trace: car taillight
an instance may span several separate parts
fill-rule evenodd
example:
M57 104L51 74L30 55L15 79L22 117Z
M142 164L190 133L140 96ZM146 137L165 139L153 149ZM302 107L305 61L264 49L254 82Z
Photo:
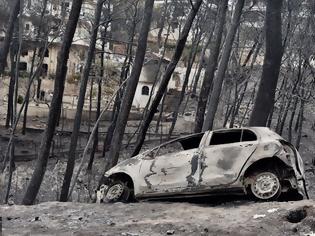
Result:
M294 157L295 156L294 151L291 147L284 142L281 142L283 149L286 154L286 157L289 161L290 159L290 157Z

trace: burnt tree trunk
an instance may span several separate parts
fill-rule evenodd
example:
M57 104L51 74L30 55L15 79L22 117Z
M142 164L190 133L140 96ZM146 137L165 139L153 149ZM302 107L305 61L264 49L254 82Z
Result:
M213 88L207 108L207 112L205 120L203 126L202 130L205 131L213 128L213 124L218 105L220 98L223 83L231 52L235 36L239 25L242 12L245 0L238 0L235 7L234 13L232 19L232 23L227 35L222 54L222 57L220 62L215 80L213 86Z
M30 97L28 93L25 97L25 104L23 120L22 130L22 134L25 135L26 133L27 120L27 116L29 101L29 99ZM29 83L31 82L31 78L34 71L34 66L35 62L36 52L36 50L37 52L36 47L33 52L32 60L31 65L31 69L29 77Z
M29 92L25 97L25 107L23 119L22 133L24 136L26 132L27 120L27 116L29 101L30 97ZM41 12L40 19L39 28L37 34L37 40L39 40L41 35L43 21L44 17L47 7L47 1L49 0L44 0L43 3L43 8ZM31 83L31 79L33 75L35 62L37 52L37 48L35 47L34 47L32 60L31 64L31 68L29 78L29 83ZM47 49L45 48L42 53L43 58L45 56L45 52ZM47 37L47 35L44 36Z
M162 45L161 46L162 40L162 36L163 30L165 26L165 22L167 17L168 4L168 0L165 0L163 5L164 9L163 8L163 13L160 23L159 32L158 30L157 40L158 48L160 49Z
M91 124L92 106L93 91L94 81L94 77L91 77L90 80L90 84L89 99L89 108L88 112L89 110L88 115L88 135L90 135Z
M44 176L46 169L51 146L56 126L57 121L61 108L62 101L64 90L65 81L67 72L67 63L70 51L70 49L75 32L78 21L83 0L77 0L73 2L71 10L65 31L60 51L59 51L57 63L55 84L54 85L54 91L52 100L49 112L48 119L44 135L42 141L35 167L34 171L27 189L22 202L25 205L30 205L34 203Z
M266 51L264 61L262 76L259 87L256 99L254 105L249 124L251 126L265 126L269 115L273 106L275 95L279 74L283 52L282 39L282 23L281 16L282 4L282 0L267 0L266 15L265 19L266 41Z
M10 54L11 72L11 76L9 85L8 98L7 112L6 119L6 127L9 128L11 124L12 126L13 124L13 98L14 94L15 76L15 66L14 68L15 62L15 53L13 47L14 43L14 41L10 50Z
M150 28L153 10L154 0L146 0L144 8L144 14L138 40L138 44L136 54L132 71L127 83L123 97L123 98L112 139L111 146L109 152L109 162L110 168L118 163L119 153L121 147L126 125L136 90L139 79L145 56L147 45L147 41L148 35ZM106 162L103 171L104 173L108 167Z
M189 55L188 59L188 63L182 88L180 95L179 101L178 102L173 113L173 117L171 126L169 132L168 139L170 139L174 130L177 120L179 111L183 100L184 100L185 95L187 86L188 86L190 76L193 64L195 61L197 52L202 34L201 32L198 32L195 37L195 40L193 40L193 43Z
M37 81L36 96L37 101L39 101L40 97L41 83L42 82L40 78L38 77Z
M297 137L295 147L296 145L297 150L299 150L301 142L302 135L302 131L304 118L304 113L305 101L302 97L300 105L300 113L298 118L297 127L298 136Z
M292 140L292 128L294 119L296 112L297 107L299 100L297 97L295 98L294 99L293 108L291 108L291 114L288 126L288 141L291 142Z
M94 136L93 144L92 149L90 155L90 159L88 164L87 171L91 171L95 155L98 145L98 140L99 126L97 126ZM102 87L102 76L98 81L98 94L97 101L96 118L96 122L98 118L99 118L101 110L101 105Z
M204 122L204 117L207 103L212 84L216 68L217 67L220 50L224 27L226 20L226 14L228 6L228 0L222 0L220 4L220 8L218 13L217 20L218 22L215 29L214 34L215 37L213 42L211 43L210 50L211 53L207 64L205 73L198 100L198 104L196 113L195 124L195 132L198 133L202 131L202 127Z
M199 81L202 70L204 67L204 60L206 51L209 46L210 43L212 39L213 33L215 27L215 23L214 26L211 31L207 37L206 41L203 46L202 50L200 54L199 61L199 63L196 75L195 76L192 91L192 97L195 97L196 95L197 88Z
M84 107L85 95L88 81L91 67L94 55L97 37L102 10L103 0L98 0L95 12L95 16L92 33L89 46L88 53L85 64L81 81L79 94L76 113L71 136L70 147L68 154L67 166L66 169L60 196L60 201L67 201L71 180L75 163L75 152L77 147L77 143L80 132L80 128L83 108Z
M164 74L161 80L160 85L156 93L156 95L144 120L139 132L136 143L134 152L133 152L132 156L137 155L140 151L142 146L145 139L146 133L157 109L166 90L169 82L179 60L180 60L181 56L186 44L187 38L196 15L202 3L202 0L197 0L191 10L188 16L182 32L181 32L179 40L177 42L175 50L173 57L171 61L168 65Z
M14 30L14 26L18 15L20 10L20 0L15 0L11 10L9 19L6 32L2 46L0 49L0 75L2 75L4 71L6 64L10 46L11 43Z
M133 45L135 37L135 33L137 24L137 20L136 19L138 14L137 5L136 3L133 16L133 23L130 31L129 32L129 37L126 56L123 63L121 70L120 79L120 83L123 83L124 80L126 80L128 75L131 64L133 57ZM109 150L113 136L116 125L117 120L121 104L122 96L123 98L124 89L122 89L116 97L115 99L114 108L112 113L112 117L110 127L108 128L106 136L105 136L103 148L102 157L105 157L106 152Z

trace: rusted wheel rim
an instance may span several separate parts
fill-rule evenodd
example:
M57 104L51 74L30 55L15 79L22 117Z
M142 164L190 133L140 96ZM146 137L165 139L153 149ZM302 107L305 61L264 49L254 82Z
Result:
M106 194L106 198L109 200L118 200L122 195L124 190L124 186L121 184L116 184L112 186L108 189L108 190Z
M280 189L280 183L278 177L274 174L270 172L265 172L258 174L255 178L254 182L251 186L252 193L257 197L257 198L266 200L272 198L277 195Z

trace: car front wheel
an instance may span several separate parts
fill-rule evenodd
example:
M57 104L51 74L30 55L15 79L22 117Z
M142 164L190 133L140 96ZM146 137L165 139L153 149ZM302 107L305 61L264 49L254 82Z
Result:
M252 182L250 188L251 193L256 199L265 201L276 200L277 200L281 193L281 186L280 181L277 175L274 173L270 171L264 171L266 172L262 172L255 174L252 178Z
M108 187L104 195L104 197L103 201L106 203L112 202L110 203L117 202L127 202L129 198L130 194L130 190L127 186L126 184L121 181L117 180L118 181L113 181Z

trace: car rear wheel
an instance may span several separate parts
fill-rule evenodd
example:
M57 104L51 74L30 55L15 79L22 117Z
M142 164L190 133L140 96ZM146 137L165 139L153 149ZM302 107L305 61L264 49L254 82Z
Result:
M281 193L281 186L280 181L277 175L274 173L270 171L265 171L255 174L252 178L252 182L250 186L250 189L251 193L256 199L261 200L267 201L274 200L278 199Z
M130 194L130 190L126 184L121 181L117 180L118 181L113 181L108 187L104 195L104 199L102 200L106 203L121 202L127 202L129 198Z

